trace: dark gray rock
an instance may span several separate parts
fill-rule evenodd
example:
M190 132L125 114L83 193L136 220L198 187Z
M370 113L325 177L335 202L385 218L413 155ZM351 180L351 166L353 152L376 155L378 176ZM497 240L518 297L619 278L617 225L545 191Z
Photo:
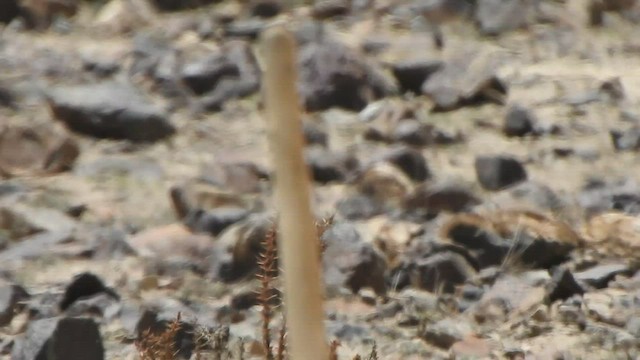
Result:
M99 277L89 272L86 272L75 275L71 282L66 288L62 299L59 305L61 310L65 310L76 301L85 298L91 297L100 293L105 293L118 300L119 296L111 289L106 287Z
M326 131L318 125L312 122L308 121L303 121L303 134L305 141L305 145L315 145L328 146L328 135Z
M431 173L425 158L420 151L406 146L400 146L391 149L382 156L383 159L390 162L402 170L411 179L417 182L422 182L432 177Z
M248 42L241 40L236 40L225 43L221 50L224 54L228 62L234 65L237 69L237 75L233 75L221 77L212 89L201 99L200 104L205 110L212 111L220 111L225 102L233 99L242 98L256 93L260 87L261 73L255 57Z
M518 29L526 25L527 15L531 8L531 2L524 0L478 0L476 4L475 18L477 26L481 34L493 36L509 31Z
M578 283L570 270L566 268L558 268L553 274L551 281L547 284L545 289L546 293L545 299L547 304L550 304L558 300L565 300L574 296L575 295L580 295L584 294L584 290Z
M408 195L404 202L405 208L410 211L419 211L431 214L436 214L442 212L458 212L465 211L476 205L480 204L480 199L469 189L460 185L454 184L447 182L432 184L424 184L417 187L412 193Z
M636 126L631 128L624 131L616 130L611 130L610 135L614 149L617 151L635 151L640 150L640 127Z
M265 20L254 18L252 19L240 20L236 20L228 24L224 28L224 33L225 37L230 38L240 38L250 40L256 40L258 36L266 26L267 24Z
M410 60L408 61L402 61L392 65L392 71L399 84L401 91L406 92L412 92L416 94L421 94L423 83L433 74L441 69L444 64L440 61L436 60L423 60L415 61Z
M443 235L454 242L467 248L481 266L484 267L501 264L507 260L507 255L511 255L508 260L534 267L547 269L560 264L567 260L570 254L575 248L575 243L543 236L535 237L524 231L506 234L507 238L503 238L492 229L480 225L475 221L455 221L447 225Z
M152 0L152 4L159 10L169 12L174 11L178 11L197 8L216 2L216 0Z
M356 111L360 111L371 101L393 94L398 90L392 80L387 77L381 69L345 46L332 41L312 42L301 46L298 57L298 88L304 105L307 111L320 111L335 107Z
M233 207L222 207L206 211L201 209L195 210L188 214L184 220L185 224L193 231L197 233L202 232L211 234L216 236L230 226L244 219L249 215L249 211L241 208Z
M319 20L328 19L340 16L348 15L351 9L350 1L344 0L316 0L311 10L312 17Z
M393 141L412 146L419 146L417 147L432 145L435 141L435 130L432 125L421 123L416 120L405 120L400 122L394 130L392 136Z
M521 137L530 134L534 132L535 116L529 109L519 105L514 105L508 109L503 126L503 133L508 137Z
M89 85L69 86L63 86L52 89L47 96L49 106L55 118L61 121L72 131L98 138L123 139L139 142L153 142L174 135L175 129L164 112L149 102L134 88L130 85L109 82Z
M250 3L250 9L249 11L252 16L263 18L270 18L278 15L283 9L283 3L279 0L255 0Z
M415 267L411 275L412 279L411 281L416 287L433 292L453 293L458 285L462 284L476 274L476 269L468 263L465 257L459 254L451 252L440 252L419 260L415 263Z
M17 341L10 358L17 360L101 360L105 359L105 353L98 325L91 318L50 318L30 322L26 333Z
M630 275L631 271L628 265L619 263L618 264L612 263L614 264L606 264L598 265L583 271L577 272L575 276L577 280L595 288L605 288L611 280L613 280L615 276L622 274Z
M5 285L0 287L0 326L4 326L9 325L15 314L19 312L24 306L23 302L31 297L25 289L18 285Z
M616 210L629 214L640 214L640 188L635 182L623 181L606 182L593 179L585 185L578 197L578 202L588 216L612 210Z
M481 268L502 264L504 258L509 251L510 245L506 240L501 238L498 234L481 228L471 223L459 222L447 228L445 236L458 244L465 246L478 262Z
M0 5L0 23L3 23L7 24L11 22L15 18L19 16L21 12L20 9L20 1L16 0L4 0Z
M345 180L350 172L356 169L358 165L357 159L347 154L333 152L322 147L315 146L307 148L305 156L306 163L310 168L312 177L314 181L324 184L334 182L340 182Z
M197 61L185 64L181 72L181 77L185 84L195 93L201 95L215 88L222 78L230 76L239 76L239 68L234 64L230 62L223 52L219 52Z
M503 190L526 180L527 178L527 173L523 165L513 157L504 155L498 155L494 156L477 156L474 165L477 178L481 186L486 189L492 191L496 191Z
M443 319L433 324L427 325L424 331L420 336L423 339L429 343L443 349L449 349L455 342L459 341L472 334L473 328L469 322L461 316L457 318L449 318Z
M385 274L387 267L386 261L382 254L369 243L364 242L355 227L348 223L340 223L332 226L324 232L321 239L326 247L323 254L324 280L328 287L346 287L355 293L364 288L371 288L379 295L385 294L387 290L385 279Z

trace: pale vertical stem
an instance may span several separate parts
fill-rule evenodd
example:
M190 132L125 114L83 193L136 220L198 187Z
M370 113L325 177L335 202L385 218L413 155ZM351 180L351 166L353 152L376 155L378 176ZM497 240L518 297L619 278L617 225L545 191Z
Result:
M275 201L278 212L278 249L283 268L285 309L288 328L288 350L292 360L328 360L328 347L325 341L323 295L319 257L319 245L310 202L310 177L303 156L303 137L299 96L296 89L297 78L296 61L296 44L290 32L283 25L276 25L265 30L261 40L264 52L264 96L270 146L275 166Z

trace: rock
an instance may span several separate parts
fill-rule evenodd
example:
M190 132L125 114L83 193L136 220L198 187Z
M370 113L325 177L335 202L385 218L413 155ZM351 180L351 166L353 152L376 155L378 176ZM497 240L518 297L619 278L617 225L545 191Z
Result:
M19 262L23 260L39 258L46 255L50 255L52 251L57 245L74 241L71 230L62 230L58 231L45 231L21 238L19 243L11 246L0 253L0 262L7 263L15 261Z
M534 132L535 116L530 110L522 106L516 104L508 109L503 126L503 133L508 137L522 137Z
M352 220L369 219L385 212L385 207L380 201L363 194L356 194L340 199L336 206L337 212L343 217L348 220Z
M11 22L15 18L19 16L20 12L20 1L16 0L7 0L0 4L0 23L4 23L7 24Z
M58 359L73 360L105 360L105 352L98 326L91 318L50 318L30 321L26 334L16 342L10 358L17 360L45 359L52 360Z
M490 230L484 229L473 221L466 221L459 217L460 221L452 221L443 226L443 231L444 237L452 240L456 243L461 244L468 248L482 268L501 264L509 250L510 245L497 234Z
M221 49L228 61L236 66L238 70L237 76L230 76L222 77L215 87L204 96L201 100L201 104L205 110L212 111L220 111L225 102L233 99L242 98L256 93L260 87L261 73L256 59L249 43L242 40L228 41Z
M263 249L263 242L273 226L271 216L267 214L260 213L254 214L224 230L220 235L217 241L218 246L225 252L225 257L219 260L217 264L213 264L213 276L225 282L233 282L239 279L253 274L257 268L257 260Z
M79 3L75 0L41 0L39 1L24 1L20 3L21 8L20 12L23 17L28 28L39 30L43 30L53 25L56 18L63 16L69 18L75 16L79 9Z
M167 12L184 10L198 8L215 2L215 0L152 0L152 4L159 10Z
M613 263L611 264L607 264L597 265L588 269L576 273L575 276L578 281L599 289L607 287L608 283L620 274L631 275L632 271L626 264L617 264Z
M550 211L554 213L560 213L568 206L564 198L557 194L548 186L542 183L531 180L519 183L503 191L496 193L490 198L490 202L496 206L511 207L517 206L523 208L534 210L541 210Z
M526 25L528 13L531 11L531 3L525 0L508 1L500 0L478 0L476 5L475 18L477 27L481 34L485 35L494 36L509 31L518 29Z
M638 258L640 255L640 236L638 236L638 230L640 227L640 222L638 217L617 212L610 212L597 215L592 217L589 221L586 227L586 241L588 246L609 255L625 258Z
M491 212L485 216L466 214L461 214L453 217L443 224L441 230L441 238L450 238L453 242L467 247L482 266L496 265L505 262L523 263L538 268L547 268L558 265L567 260L572 250L582 244L582 238L567 225L562 222L531 212ZM510 258L505 258L508 253Z
M456 342L452 345L450 350L454 357L455 358L484 358L489 357L493 349L491 345L487 340L472 336L470 336Z
M478 323L500 323L508 319L512 319L517 316L526 314L527 312L543 303L545 295L545 285L549 282L549 277L547 271L531 271L518 274L506 274L500 277L495 283L470 310L475 319Z
M473 331L472 327L467 320L459 316L456 318L446 318L439 321L434 324L428 324L420 337L429 343L443 349L448 349L457 342L461 341L471 335L472 335Z
M78 144L73 138L65 138L58 142L52 149L47 156L43 166L46 173L57 173L71 170L80 154L80 149Z
M402 170L395 166L386 162L375 163L368 168L362 171L357 180L357 188L359 192L379 202L389 204L399 204L401 200L411 192L413 186L410 179Z
M214 236L218 235L228 227L246 218L250 213L246 210L241 208L223 207L212 210L206 211L200 209L195 210L188 214L185 220L185 225L189 227L190 230L196 233L208 233Z
M340 16L348 15L351 9L350 2L346 0L316 0L311 10L311 14L314 19L322 20Z
M402 61L392 65L392 71L399 85L402 92L412 92L416 94L422 94L422 85L430 76L440 70L444 65L441 61L435 60L410 60L408 61Z
M402 143L408 145L421 147L430 145L435 143L435 139L436 133L434 128L432 125L420 123L416 120L405 120L400 122L394 130L392 136L393 141Z
M112 227L105 227L107 228L100 229L95 232L95 236L92 242L93 254L93 258L98 260L105 259L116 259L136 255L136 253L127 241L127 235L123 230Z
M435 103L431 111L450 111L462 107L490 103L503 104L508 91L507 85L495 75L502 57L493 52L488 50L482 52L471 49L467 49L461 52L457 53L436 72L426 79L421 88L423 94L427 96Z
M54 117L62 122L73 131L98 138L123 139L138 142L153 142L175 134L175 129L164 113L145 99L137 90L129 85L114 83L100 83L96 84L60 87L50 90L47 96L47 100Z
M632 316L627 322L625 326L625 330L637 338L640 337L640 317L636 316Z
M18 105L17 102L16 95L12 89L8 86L0 82L0 107L3 107L13 109L17 109Z
M578 202L586 215L591 216L607 212L613 210L632 215L640 213L640 188L636 183L627 181L618 183L620 182L607 183L606 182L591 182L585 185L578 197Z
M298 89L306 110L311 112L326 110L332 107L337 107L355 111L360 111L371 101L390 95L396 92L395 84L387 77L379 67L343 45L329 41L308 43L300 48L298 58Z
M325 283L331 288L336 286L349 288L354 294L363 288L372 288L378 296L386 293L387 289L385 281L385 274L387 267L386 261L381 253L369 243L365 243L354 226L348 223L339 223L332 226L323 233L321 240L326 247L323 253L323 262Z
M36 208L18 203L6 203L0 206L0 229L3 229L10 239L15 240L20 240L26 237L40 233L47 232L69 232L76 228L76 222L72 218L61 212L53 209L45 208Z
M616 151L635 151L640 150L640 127L635 126L625 131L615 130L610 130L610 135L613 146Z
M603 82L598 89L600 94L604 99L610 103L615 104L622 102L626 97L625 90L623 85L619 77L614 77Z
M230 38L241 38L249 40L256 40L258 36L267 25L264 19L248 19L246 20L236 20L228 24L224 28L224 36Z
M63 298L59 305L61 310L65 310L69 307L76 301L85 298L93 296L99 293L104 293L118 300L119 296L111 289L106 287L103 283L101 279L94 274L87 272L78 274L74 277L70 284L66 287Z
M303 121L303 134L306 146L313 145L318 145L326 147L328 144L328 135L326 131L318 125L310 121Z
M419 182L425 181L432 176L426 160L420 151L404 146L399 146L392 149L382 155L382 159L390 162L399 168L414 181Z
M2 285L0 288L0 326L3 327L10 324L14 316L24 308L23 301L27 300L31 297L25 289L18 285Z
M138 32L133 39L133 48L131 52L132 62L128 70L128 74L132 79L138 76L149 77L158 81L162 81L162 75L159 68L161 64L173 51L170 41L167 37L155 32Z
M416 261L414 270L411 275L411 281L415 287L433 292L453 293L456 286L460 285L475 275L476 269L468 263L465 257L459 254L451 252L443 252L434 254L423 259Z
M255 0L250 3L250 8L249 13L253 16L264 18L270 18L278 15L283 9L283 3L279 0Z
M128 241L130 245L138 255L157 261L163 264L184 266L199 273L204 273L209 269L211 262L215 260L215 252L213 240L210 236L203 234L194 234L187 228L180 224L169 224L169 225L146 229L138 233L132 237Z
M70 170L79 155L79 147L73 139L59 135L50 130L27 127L5 127L0 134L0 175L7 177L53 173Z
M325 184L333 182L343 182L347 177L347 175L357 167L358 163L357 159L347 154L341 154L333 152L321 147L315 146L306 149L306 162L310 168L312 179L319 183Z
M499 155L493 156L484 155L476 157L474 165L477 178L481 186L487 190L492 191L500 191L527 180L527 173L523 165L513 157L505 155Z
M465 186L458 184L446 182L431 184L423 184L419 186L411 193L407 195L404 201L404 206L406 210L425 212L428 214L436 214L442 212L460 212L469 210L473 206L480 204L480 199L469 189Z
M200 178L210 184L233 192L242 194L251 193L257 193L261 191L263 182L269 178L268 172L251 162L217 162L203 167Z
M93 295L81 298L73 302L69 307L65 309L65 317L97 316L102 318L106 321L114 320L121 310L122 305L119 301L119 299L107 293L101 292Z
M554 272L550 283L547 284L546 289L546 294L545 298L548 305L558 300L565 300L575 295L581 295L584 293L584 289L580 286L569 269L565 268L560 268Z
M226 57L224 52L221 51L210 55L203 59L193 62L185 64L181 72L181 77L185 84L195 93L200 95L212 90L224 77L239 76L239 68Z

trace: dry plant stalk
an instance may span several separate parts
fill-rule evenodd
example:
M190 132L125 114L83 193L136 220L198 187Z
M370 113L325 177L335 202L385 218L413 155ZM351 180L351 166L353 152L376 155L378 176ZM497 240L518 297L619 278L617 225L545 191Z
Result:
M261 314L262 318L262 335L263 343L266 353L266 360L274 360L271 344L270 325L272 317L272 311L271 302L274 296L275 289L273 285L274 277L278 275L276 266L277 254L276 235L275 228L272 227L268 232L262 242L263 247L263 251L260 255L260 259L258 260L259 272L256 276L260 279L261 287L258 296L258 301L262 308Z
M279 214L278 229L279 237L278 248L283 270L284 288L284 304L288 329L288 352L292 360L327 360L329 352L325 339L323 300L317 236L311 211L309 174L303 158L303 143L299 96L296 90L297 79L295 55L296 51L295 41L291 33L282 25L275 25L262 32L261 41L265 54L264 96L270 146L275 164L275 199Z
M175 336L180 330L181 315L179 312L176 317L169 325L169 327L159 334L152 333L149 329L144 332L141 338L137 340L135 344L141 360L174 360L177 353L175 342Z

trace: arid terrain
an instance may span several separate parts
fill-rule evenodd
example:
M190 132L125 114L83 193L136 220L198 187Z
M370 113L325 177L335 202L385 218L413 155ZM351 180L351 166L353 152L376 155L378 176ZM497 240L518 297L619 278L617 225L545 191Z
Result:
M159 342L175 351L177 359L266 359L264 319L270 318L271 345L277 350L283 326L277 274L264 274L264 256L275 262L275 212L272 197L273 164L267 138L261 89L263 51L259 33L273 21L284 21L296 36L298 85L304 117L305 159L309 166L324 271L327 342L336 341L338 359L509 359L638 359L640 350L640 4L633 0L397 0L319 0L302 4L276 0L0 0L0 357L4 359L168 359L149 348L150 333L172 332Z

